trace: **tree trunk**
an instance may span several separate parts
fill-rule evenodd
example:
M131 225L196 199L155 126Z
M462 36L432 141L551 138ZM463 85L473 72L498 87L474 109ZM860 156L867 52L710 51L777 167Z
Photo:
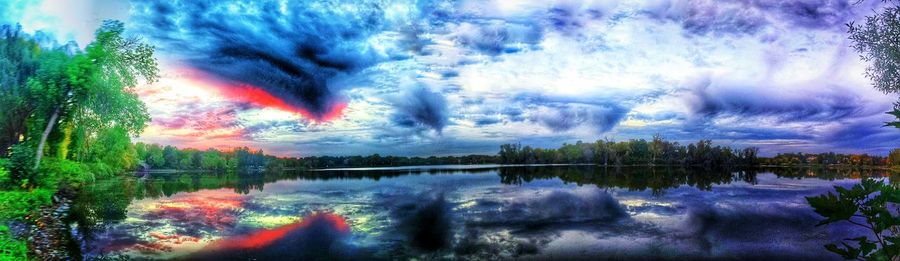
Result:
M41 159L43 154L43 150L47 139L50 133L55 125L57 120L58 120L61 108L58 105L54 110L53 114L52 114L42 135L36 151L35 164L33 168L35 170L39 167Z

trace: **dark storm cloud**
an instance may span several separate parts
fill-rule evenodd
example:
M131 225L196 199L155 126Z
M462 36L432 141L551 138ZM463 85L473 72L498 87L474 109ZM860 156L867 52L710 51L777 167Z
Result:
M806 95L796 95L764 91L758 91L751 88L735 88L728 86L718 86L708 81L697 86L687 98L687 102L692 108L695 115L703 117L732 116L750 117L757 116L773 116L782 122L805 121L829 121L870 115L873 113L865 107L865 100L850 92L844 91L840 86L828 86L824 83L821 91L811 91Z
M540 124L554 131L565 131L584 124L588 124L598 131L603 132L609 131L619 123L626 115L630 110L622 106L613 104L603 105L573 104L549 104L535 110L530 116L531 120Z
M881 154L894 148L900 143L900 133L894 128L886 127L882 127L882 122L890 120L890 117L875 117L868 119L863 119L842 125L835 130L821 138L818 142L838 148L850 149L857 152L862 151L870 153Z
M418 85L408 90L406 94L397 98L394 102L396 109L391 118L394 123L400 126L407 127L425 127L433 129L439 132L448 124L449 111L448 111L446 98L440 93L433 92L423 85Z
M311 2L276 2L272 1L231 3L215 1L151 1L136 4L134 19L137 29L158 43L163 51L176 54L192 67L223 80L257 86L299 108L308 111L313 117L321 117L328 113L339 100L339 88L331 84L332 79L341 75L354 72L378 62L382 59L366 41L368 36L381 30L385 24L382 9L374 4L362 4L357 8L351 9L341 8L341 3L321 1Z

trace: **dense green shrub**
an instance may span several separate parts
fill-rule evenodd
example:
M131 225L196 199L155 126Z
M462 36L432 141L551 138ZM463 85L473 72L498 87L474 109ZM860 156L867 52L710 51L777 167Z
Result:
M6 168L10 173L10 182L14 183L14 185L25 188L33 186L35 178L33 168L35 149L26 144L18 144L11 147L11 151L7 168Z
M51 204L51 198L54 191L49 189L37 189L30 191L0 191L0 221L15 219L20 219L39 207Z
M0 225L0 261L15 260L27 260L27 247L25 242L14 239L11 234L8 227L4 225Z
M87 164L66 160L61 160L53 158L48 158L42 162L41 166L37 172L40 173L40 177L36 181L40 187L48 188L52 188L62 183L73 185L82 184L88 181L92 181L96 179L91 167Z
M8 164L8 160L4 159L0 159L0 189L4 189L9 187L12 185L11 178L10 174L6 167Z

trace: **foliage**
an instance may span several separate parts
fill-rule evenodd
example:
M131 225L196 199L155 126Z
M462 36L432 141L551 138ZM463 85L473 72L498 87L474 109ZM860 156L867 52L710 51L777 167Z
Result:
M3 26L0 30L0 106L5 109L0 113L0 158L10 157L5 167L8 172L0 176L2 182L26 189L41 186L53 187L53 182L77 182L133 168L138 162L138 153L131 143L131 138L140 134L149 120L146 107L138 98L133 89L141 79L152 82L158 78L157 61L153 58L154 48L124 34L124 24L116 21L105 21L97 31L95 40L82 51L70 46L48 48L40 46L29 36L22 33L19 27ZM42 155L51 155L56 158L45 164L41 164Z
M20 219L29 214L33 210L45 205L50 205L53 191L49 189L36 189L31 191L0 191L0 221L5 220Z
M900 148L896 149L891 150L889 154L887 159L888 165L895 167L900 167Z
M889 161L887 157L877 156L865 154L837 154L833 152L812 154L796 153L780 153L773 157L761 160L766 165L789 166L818 165L837 165L858 167L875 166L882 166L889 165Z
M5 260L27 260L27 247L25 242L15 239L11 234L8 227L4 225L6 221L15 219L21 220L26 216L32 213L32 211L46 205L50 205L53 191L48 189L37 189L30 191L0 191L0 261Z
M711 141L704 140L685 146L681 145L677 142L666 141L657 135L652 141L640 139L619 142L599 140L593 143L586 143L579 141L574 144L565 143L559 149L550 149L534 148L517 144L506 144L502 145L499 153L500 163L509 164L551 164L574 163L587 163L605 165L670 165L703 166L711 167L715 166L754 165L758 164L756 148L733 149L728 147L713 146Z
M34 161L34 149L27 143L22 143L12 146L7 168L10 172L10 181L12 185L27 188L31 186L35 183L35 178L33 169L31 167Z
M44 177L38 180L38 186L42 187L51 188L59 184L78 184L95 180L95 177L90 169L87 165L73 161L50 158L50 159L43 161L38 171L41 173L45 173Z
M0 189L6 188L7 186L11 185L12 177L11 179L10 173L6 168L6 167L9 163L9 161L5 159L0 159Z
M133 90L139 77L151 82L158 78L157 62L153 57L153 48L133 38L123 37L124 26L121 22L107 21L97 31L95 41L88 45L84 52L68 53L63 50L51 50L40 54L40 64L35 76L28 80L29 101L33 104L35 112L28 122L30 132L26 138L36 140L37 147L35 168L39 165L42 155L54 150L63 152L57 154L64 158L72 151L75 161L100 161L115 168L123 169L135 165L126 158L116 160L122 163L113 162L109 158L103 159L94 158L97 152L105 149L122 150L121 141L137 135L142 131L149 119L145 105L139 100ZM44 151L48 140L51 145ZM98 150L97 146L107 146Z
M865 236L854 238L845 239L840 246L833 244L824 245L827 250L838 254L847 259L856 259L861 258L873 260L889 260L900 255L900 231L897 226L900 225L900 216L895 216L896 211L900 210L896 204L900 203L900 189L872 179L867 178L848 189L835 185L836 195L830 192L819 196L806 198L807 202L814 208L815 212L825 218L817 226L825 225L838 222L846 222L866 229L872 232L874 240Z
M867 17L864 24L849 23L849 39L853 41L852 47L860 53L860 57L869 64L866 69L865 74L873 83L874 88L887 94L894 93L900 93L900 68L897 67L900 60L900 6L888 6L881 12ZM887 113L896 117L898 121L890 122L885 125L900 128L900 101L895 106L893 111Z
M0 112L0 157L7 156L8 150L11 146L19 143L20 135L25 134L25 118L32 112L27 100L27 93L26 82L28 78L34 75L37 69L38 61L37 56L40 52L38 45L21 31L21 26L3 25L0 29L0 108L4 108Z
M90 148L85 161L100 163L104 164L116 172L132 169L137 163L137 153L131 141L127 131L123 128L119 127L115 127L103 130L95 141L95 145Z
M892 111L885 113L891 115L898 119L898 121L888 122L885 123L885 126L890 126L898 128L900 128L900 101L894 103L894 106Z
M12 234L8 227L4 225L0 225L0 261L4 261L23 260L27 260L27 246L25 242L14 239Z

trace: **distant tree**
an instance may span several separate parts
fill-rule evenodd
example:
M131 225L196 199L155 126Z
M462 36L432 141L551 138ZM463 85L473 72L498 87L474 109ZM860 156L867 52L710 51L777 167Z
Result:
M177 148L173 146L168 146L168 145L163 148L163 152L164 166L165 168L174 169L180 169L180 162Z
M860 53L860 58L869 63L864 74L872 81L874 88L887 94L900 93L900 8L896 6L889 6L879 13L867 17L864 24L848 23L850 38L853 42L852 47ZM891 126L900 128L900 100L894 104L893 111L887 113L897 118L897 121L887 122L885 126Z
M165 161L162 148L158 144L153 144L147 147L147 157L145 160L147 164L154 168L163 168L165 164Z
M134 144L134 146L135 150L137 159L140 161L144 161L146 164L147 154L147 145L142 142L138 142Z
M888 164L894 167L900 167L900 148L896 149L894 149L889 153L888 160Z
M127 131L121 128L111 128L105 130L99 134L96 144L91 147L90 155L88 160L105 164L117 172L130 169L137 165L138 160L137 153L128 135Z

